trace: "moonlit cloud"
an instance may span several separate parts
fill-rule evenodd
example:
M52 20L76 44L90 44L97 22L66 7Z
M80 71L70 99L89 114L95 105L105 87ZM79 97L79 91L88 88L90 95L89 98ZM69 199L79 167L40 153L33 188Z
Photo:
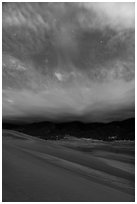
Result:
M79 3L4 3L3 6L3 119L30 120L65 120L71 120L75 119L85 121L107 121L123 119L134 116L134 94L135 86L134 77L135 73L134 56L135 18L134 3L86 3Z
M60 73L55 72L55 75L59 81L63 81L63 75Z
M92 21L92 18L88 18L83 19L87 25L85 26L89 27L103 29L106 27L108 27L117 30L117 31L125 29L131 29L135 27L135 12L134 3L115 3L111 2L113 3L91 3L93 4L85 3L81 3L81 6L85 8L91 15L91 17L94 15L95 15L95 17ZM95 12L95 14L92 13ZM83 23L82 21L81 23Z

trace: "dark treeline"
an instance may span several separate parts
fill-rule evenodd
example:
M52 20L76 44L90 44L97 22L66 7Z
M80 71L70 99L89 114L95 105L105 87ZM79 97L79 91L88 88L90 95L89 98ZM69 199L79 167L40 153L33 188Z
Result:
M92 123L72 122L61 123L49 122L43 122L35 123L24 125L25 124L20 125L5 123L3 121L3 126L2 124L3 129L9 129L18 131L34 136L44 139L61 139L65 137L66 136L74 136L79 138L83 137L84 138L90 138L103 140L107 141L118 140L134 140L135 138L135 120L136 119L133 118L122 121L107 123Z

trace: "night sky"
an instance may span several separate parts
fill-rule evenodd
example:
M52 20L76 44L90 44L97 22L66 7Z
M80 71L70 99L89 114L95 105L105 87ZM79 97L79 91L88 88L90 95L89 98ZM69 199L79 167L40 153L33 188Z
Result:
M3 3L3 15L2 19L3 25L2 31L3 57L2 56L3 74L2 78L3 86L3 120L30 122L46 120L69 121L74 120L93 122L98 121L106 122L116 120L122 120L127 118L134 117L135 89L135 50L134 46L135 40L135 12L134 3L54 3Z

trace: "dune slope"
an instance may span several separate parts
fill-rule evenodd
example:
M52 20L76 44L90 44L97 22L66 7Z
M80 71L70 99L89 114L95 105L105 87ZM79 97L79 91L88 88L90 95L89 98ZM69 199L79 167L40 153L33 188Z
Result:
M87 153L66 147L62 141L57 142L55 141L44 141L18 132L7 130L3 130L3 184L2 188L3 196L3 201L16 202L16 201L21 202L25 201L28 202L45 202L49 201L56 202L68 202L74 201L81 202L87 201L91 202L104 201L104 202L111 201L134 201L134 171L130 171L134 166L131 156L127 156L127 162L113 160L110 162L104 155L100 156L99 152L87 154Z

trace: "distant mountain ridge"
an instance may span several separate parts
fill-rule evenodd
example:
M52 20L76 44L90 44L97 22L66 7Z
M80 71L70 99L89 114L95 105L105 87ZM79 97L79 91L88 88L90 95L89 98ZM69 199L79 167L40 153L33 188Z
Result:
M17 124L19 125L6 123L3 122L2 127L4 129L9 129L18 131L37 137L44 139L49 139L53 140L65 138L63 137L68 136L74 136L80 138L90 138L103 140L107 141L118 140L135 140L135 118L132 118L121 121L117 121L108 123L84 123L75 121L75 122L56 123L54 122L41 122L29 124Z

